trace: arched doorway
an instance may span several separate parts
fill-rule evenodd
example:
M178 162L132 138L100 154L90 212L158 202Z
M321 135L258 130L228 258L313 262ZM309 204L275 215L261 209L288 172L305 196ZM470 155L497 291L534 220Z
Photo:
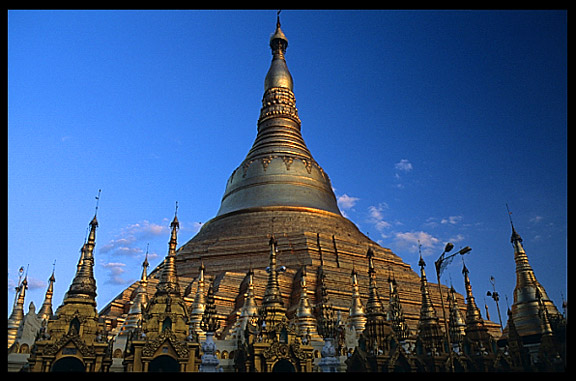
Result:
M85 372L85 366L83 362L79 359L75 357L63 357L55 362L52 366L51 371L54 372Z
M155 358L150 362L148 369L149 372L180 372L180 366L177 360L170 356L166 355L162 355Z
M285 359L281 359L275 363L272 369L272 372L295 372L295 368L293 364L289 361Z
M409 372L412 370L410 364L406 358L404 356L400 355L395 360L391 369L391 371L396 372Z

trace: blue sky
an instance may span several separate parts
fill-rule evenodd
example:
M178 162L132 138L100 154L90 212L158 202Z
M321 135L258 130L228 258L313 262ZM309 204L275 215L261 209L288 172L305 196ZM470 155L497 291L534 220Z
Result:
M342 211L373 239L392 250L417 271L419 239L430 270L447 241L474 249L466 258L475 295L481 305L494 275L504 314L507 296L512 304L515 270L506 202L536 274L559 309L567 289L567 13L562 11L307 11L287 10L281 13L282 27L289 41L286 59L291 72L304 137L311 152L330 177ZM194 236L201 224L216 215L227 179L244 158L255 138L265 76L271 60L268 39L275 26L276 11L8 11L8 307L10 312L20 266L29 266L29 300L39 306L56 259L55 308L59 305L72 280L88 224L94 213L95 197L102 188L95 254L99 309L137 278L148 243L152 267L158 265L166 253L175 202L179 201L179 246ZM460 258L445 271L442 281L464 292ZM497 320L493 300L487 299L492 320Z

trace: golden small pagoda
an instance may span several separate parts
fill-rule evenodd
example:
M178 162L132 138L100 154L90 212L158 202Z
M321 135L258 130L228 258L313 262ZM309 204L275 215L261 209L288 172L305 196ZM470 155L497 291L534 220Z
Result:
M96 281L94 277L94 252L97 223L96 214L90 223L90 231L87 241L82 247L76 274L64 298L63 304L56 310L55 316L47 321L46 326L35 343L35 349L29 360L30 370L36 372L61 371L83 371L94 372L107 371L112 362L108 354L108 342L103 326L96 308Z
M141 314L142 318L141 328L132 330L126 344L123 363L125 371L130 372L189 372L198 370L199 350L199 344L193 340L189 332L189 309L181 294L177 271L175 265L175 257L177 242L177 231L179 227L179 222L176 215L171 223L171 234L168 253L164 261L155 293L147 303Z

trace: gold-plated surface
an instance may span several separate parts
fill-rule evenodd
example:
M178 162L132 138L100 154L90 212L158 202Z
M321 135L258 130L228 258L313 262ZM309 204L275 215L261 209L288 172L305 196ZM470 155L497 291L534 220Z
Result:
M82 248L81 253L81 257L78 263L76 274L64 298L64 304L73 303L79 299L96 307L96 282L94 276L94 258L95 234L98 224L96 214L90 223L90 231L88 239Z
M305 143L301 133L301 124L296 107L292 79L284 58L287 41L278 22L276 31L271 38L270 45L272 49L273 59L265 80L265 91L258 126L258 133L254 143L246 158L229 178L217 216L245 209L257 207L282 206L307 207L331 212L340 215L336 200L328 176L312 156Z
M195 292L201 285L199 279L214 277L219 280L214 292L217 312L225 327L222 332L237 332L235 314L242 315L245 300L249 308L263 301L268 275L264 270L269 264L270 248L267 244L273 235L277 240L278 262L287 268L287 272L278 277L281 297L289 317L299 316L301 328L310 326L308 304L315 305L321 302L316 292L319 284L318 269L322 267L326 290L335 309L346 319L350 314L357 332L363 330L366 323L364 306L368 303L370 278L366 251L371 247L374 255L370 258L373 268L373 284L383 285L387 276L392 275L397 283L394 297L402 303L402 323L416 332L421 307L420 277L399 257L361 233L355 224L341 215L328 176L315 160L304 142L292 85L266 81L256 138L245 159L232 174L227 183L220 209L215 217L204 224L199 233L177 251L175 264L181 284L189 304L193 304ZM289 76L285 63L286 38L278 23L270 42L273 58L270 72ZM117 316L136 284L102 309L104 316ZM436 308L440 308L440 299L437 287L431 287L429 297ZM461 310L465 312L464 298L457 294ZM497 325L487 322L492 330L498 334ZM350 274L354 268L356 273L351 287ZM248 318L244 316L240 324L245 325ZM250 297L243 296L249 291Z
M12 312L8 320L7 329L8 327L7 334L8 338L7 343L7 348L10 348L14 343L17 337L17 333L24 318L24 303L27 287L28 282L26 276L19 286L16 289L17 292L15 301Z
M560 315L557 309L547 295L545 290L536 278L525 251L522 244L522 239L512 226L512 231L511 242L514 248L514 257L516 265L516 285L514 291L514 302L511 308L511 312L517 332L522 337L533 335L540 335L542 331L540 299L549 314L554 315Z
M328 177L312 157L301 136L291 79L283 58L288 43L279 22L270 42L274 57L267 79L256 141L241 166L230 176L219 214L203 226L199 233L177 251L178 217L172 220L168 254L163 263L147 276L148 259L144 260L141 279L96 313L96 282L93 275L96 216L90 224L90 233L77 266L77 272L62 305L36 335L28 370L35 372L55 370L144 372L151 371L210 371L218 353L227 371L252 372L293 371L310 372L318 367L325 371L416 371L425 372L515 370L562 370L565 346L555 340L565 334L565 323L534 276L519 236L512 226L517 275L517 282L508 330L506 351L495 351L499 325L483 320L475 302L467 268L463 269L466 292L466 308L463 297L451 289L449 295L450 322L444 333L436 309L444 310L440 292L427 284L424 259L420 257L420 277L394 253L372 241L339 212ZM27 279L23 281L8 325L9 336L20 330ZM44 315L51 316L52 275L45 302ZM388 274L389 298L376 281ZM314 360L323 341L320 363ZM10 349L15 354L19 348L15 342ZM205 281L210 285L205 296ZM522 348L526 336L528 345Z
M287 67L284 56L288 45L288 41L282 30L281 30L279 18L278 18L275 32L270 38L270 46L272 51L273 57L272 63L265 79L265 91L272 88L286 88L293 91L293 82L292 77Z
M134 327L128 336L123 363L125 371L130 372L165 371L172 371L189 372L198 370L199 354L199 344L188 339L190 333L190 317L189 308L181 294L178 275L174 261L179 225L176 215L171 224L171 236L167 255L160 271L159 280L154 294L141 310L142 321ZM165 364L156 368L157 360L164 356L171 356L173 365L168 369ZM140 280L140 286L146 287L147 283L146 278L144 286Z
M47 321L45 330L41 331L39 336L35 343L35 353L29 359L29 369L33 372L45 372L58 370L71 354L78 360L78 364L86 371L90 372L107 371L111 361L105 354L109 345L103 336L104 329L100 321L96 307L96 281L93 274L95 238L98 223L95 215L90 224L90 231L88 239L84 245L77 267L77 271L62 304L56 311L55 316Z

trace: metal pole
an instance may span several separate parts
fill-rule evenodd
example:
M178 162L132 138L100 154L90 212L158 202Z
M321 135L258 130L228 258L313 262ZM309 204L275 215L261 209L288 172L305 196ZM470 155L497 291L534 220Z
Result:
M445 330L448 344L449 357L450 361L450 371L454 373L454 368L452 352L452 346L449 331L448 324L444 307L442 290L441 288L439 270L439 264L435 264L436 273L437 277L437 282L441 300L441 305L443 314Z
M440 257L435 263L435 267L437 278L437 282L440 295L446 335L449 348L450 370L454 373L453 350L449 330L448 324L444 307L443 296L441 287L440 276L440 270L444 261L449 264L453 257L459 254L463 255L471 251L471 248L468 246L449 256L444 258L444 256L447 252L451 251L454 246L452 243L447 243L445 247L444 251Z
M496 303L499 320L499 321L502 333L503 331L503 327L500 310L499 307L499 295L495 288L495 280L493 276L491 276L490 279L490 283L492 284L493 288L493 293L490 293L490 291L487 292L487 296L491 296L495 302Z

